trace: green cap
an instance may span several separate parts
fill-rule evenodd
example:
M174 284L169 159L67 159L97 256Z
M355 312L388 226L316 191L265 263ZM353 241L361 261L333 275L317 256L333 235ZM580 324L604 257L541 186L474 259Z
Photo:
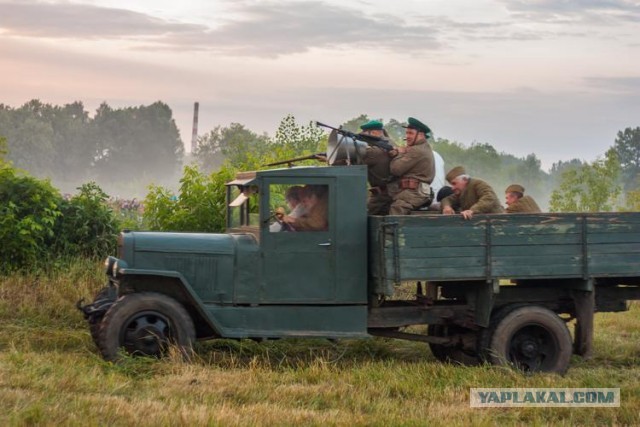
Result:
M370 121L360 126L360 127L362 131L373 130L382 130L383 128L383 124L381 121L377 120L370 120Z
M403 127L417 130L417 131L425 133L425 135L431 132L431 129L426 125L420 121L412 117L409 117L407 121L408 125Z

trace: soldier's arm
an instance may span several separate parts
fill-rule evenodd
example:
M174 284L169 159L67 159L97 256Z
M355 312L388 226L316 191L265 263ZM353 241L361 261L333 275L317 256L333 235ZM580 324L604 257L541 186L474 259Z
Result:
M407 152L405 153L399 154L391 160L390 169L392 175L397 176L402 176L414 167L420 160L420 153L412 147L407 147Z
M369 146L366 151L363 157L363 163L367 165L374 165L382 160L386 160L388 157L387 153L382 149L378 147Z
M476 193L478 197L478 201L468 209L476 213L491 213L496 205L501 205L495 193L491 187L487 184L483 183L479 183L476 189Z
M441 209L444 214L445 208L450 208L454 210L459 206L459 196L455 194L453 194L441 200Z

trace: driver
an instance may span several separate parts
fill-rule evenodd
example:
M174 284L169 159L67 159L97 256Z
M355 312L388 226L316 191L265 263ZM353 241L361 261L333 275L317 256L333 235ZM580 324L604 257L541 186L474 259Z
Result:
M297 218L290 215L285 215L282 219L283 222L292 226L295 231L324 231L328 230L328 190L326 185L306 185L302 192L302 203L306 212Z
M285 199L289 207L289 216L295 218L301 217L307 211L302 202L303 187L299 186L292 186L285 192ZM285 215L285 212L283 208L277 208L275 215L277 221L270 225L269 230L271 232L290 231L290 227L284 228L282 221Z

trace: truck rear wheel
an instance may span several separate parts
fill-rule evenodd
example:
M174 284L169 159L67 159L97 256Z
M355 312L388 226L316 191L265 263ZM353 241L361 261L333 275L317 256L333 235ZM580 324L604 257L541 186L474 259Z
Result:
M450 363L455 363L470 366L474 366L480 364L481 360L479 356L475 350L465 349L459 346L446 346L439 344L429 343L429 346L435 358L441 362ZM450 325L438 325L428 325L428 335L432 336L443 337L472 333L471 331L461 327Z
M554 312L546 308L538 306L515 306L499 310L496 317L492 321L490 326L484 333L483 341L486 348L484 349L487 360L496 365L507 366L513 366L526 372L549 372L564 373L568 369L572 352L572 340L568 329L564 321Z
M170 345L176 345L184 355L188 355L195 340L195 331L192 319L182 305L170 297L158 293L147 292L122 295L107 312L102 320L98 336L98 343L102 356L107 360L114 361L118 360L121 349L131 355L141 355L157 357L161 357L167 354Z

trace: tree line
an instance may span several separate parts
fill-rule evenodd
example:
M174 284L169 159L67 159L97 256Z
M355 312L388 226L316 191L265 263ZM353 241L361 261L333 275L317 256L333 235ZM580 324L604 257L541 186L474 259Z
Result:
M91 117L81 101L60 106L44 103L38 100L32 100L17 108L0 104L0 135L6 139L7 158L15 167L25 170L38 177L46 177L67 191L83 182L92 180L111 185L141 181L156 181L163 182L169 177L174 178L182 166L183 154L183 145L169 106L159 101L150 105L115 109L103 102Z
M6 138L6 157L16 167L27 171L37 177L49 177L55 185L66 191L88 181L96 181L110 193L137 185L137 193L121 195L143 197L150 183L177 190L182 164L192 163L202 172L208 174L222 169L225 165L233 169L256 170L271 162L324 151L328 133L312 124L299 125L291 114L282 119L274 135L258 134L240 123L219 126L199 136L197 150L187 159L170 107L160 101L147 106L113 108L103 102L91 117L80 101L60 106L32 100L17 108L0 104L0 136ZM534 152L523 157L497 151L489 142L475 142L467 145L441 137L431 140L434 149L442 155L447 169L462 164L471 174L489 181L499 195L509 184L519 183L537 200L543 209L557 211L634 210L640 200L638 177L640 173L640 126L619 131L609 150L592 163L576 159L555 162L547 172ZM393 118L384 121L392 139L396 144L403 144L404 131L401 121ZM344 128L357 132L360 125L372 118L364 113L341 124Z

